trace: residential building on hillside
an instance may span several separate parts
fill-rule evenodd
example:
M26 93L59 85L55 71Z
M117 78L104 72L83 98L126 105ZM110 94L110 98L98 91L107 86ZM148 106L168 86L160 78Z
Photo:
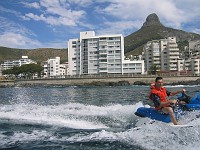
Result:
M185 55L183 62L184 66L183 69L184 67L183 71L184 69L187 73L188 71L192 73L192 75L200 75L200 40L196 40L198 41L189 41L189 47L186 48L186 52L184 52L188 55Z
M200 40L196 41L190 41L189 44L189 51L191 51L191 54L193 57L200 56Z
M195 57L197 58L194 57L192 58L191 59L191 68L193 75L195 75L199 76L200 74L200 56L199 58Z
M124 38L121 34L107 35L96 36L94 31L86 31L84 32L80 32L80 38L78 39L70 39L68 42L68 55L69 75L77 75L98 74L122 74L130 72L131 73L139 73L141 74L143 72L139 72L139 68L137 71L133 69L132 64L136 65L132 62L124 61ZM137 65L142 67L143 63L141 65ZM124 69L122 67L126 66ZM124 65L122 64L125 63Z
M180 68L182 68L181 64L181 60L179 51L178 44L176 42L176 38L174 37L169 37L168 36L167 41L163 42L165 41L161 40L163 53L164 55L166 51L167 62L167 66L165 63L163 65L167 67L167 70L173 70L177 71L176 70L180 71ZM164 58L163 56L165 62L166 59L165 56ZM166 47L165 49L165 45L166 43ZM161 54L161 58L162 60L162 56Z
M145 60L145 71L150 71L151 66L156 65L162 73L163 72L177 72L178 74L183 73L181 74L198 75L200 74L200 64L199 66L200 58L200 41L190 41L189 44L189 48L185 46L184 53L180 53L178 46L176 42L176 38L174 37L169 37L166 39L154 40L147 42L147 43L144 47L143 59Z
M0 66L0 76L2 76L2 72L3 68L1 64Z
M3 68L3 70L10 69L12 69L14 66L19 67L26 64L37 64L37 62L28 58L28 56L22 56L22 58L18 60L11 60L13 61L9 60L7 60L3 62L5 63L1 64Z
M188 59L192 56L192 53L190 49L189 48L189 44L188 46L184 46L183 52L182 52L180 57L187 60Z
M163 39L150 41L144 46L144 51L143 55L145 62L145 71L149 72L148 71L150 70L151 66L156 65L160 70L167 71L181 71L179 70L183 69L183 63L181 58L180 57L179 49L177 44L176 42L176 38L174 37L168 37L167 39Z

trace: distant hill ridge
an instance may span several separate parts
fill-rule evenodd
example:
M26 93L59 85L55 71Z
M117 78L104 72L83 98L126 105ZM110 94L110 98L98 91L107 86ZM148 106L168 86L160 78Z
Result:
M142 53L143 47L148 41L162 39L172 36L175 36L177 40L177 42L181 43L185 41L198 40L200 39L200 35L199 34L186 32L182 30L175 29L167 27L166 27L163 25L161 23L158 16L154 13L149 15L141 28L137 31L125 37L125 52L126 56L131 54L132 55L137 55Z
M43 61L47 61L48 59L49 58L59 56L61 59L61 63L64 62L66 62L68 60L68 56L67 49L60 49L48 48L30 49L31 50L23 49L17 49L4 47L0 47L0 63L1 63L6 60L15 60L20 59L24 54L24 56L28 56L29 58L38 62L39 63Z
M142 27L137 31L125 37L124 41L125 45L125 54L126 56L131 55L138 55L142 53L144 44L146 44L148 41L162 39L166 38L170 36L175 36L179 45L183 45L188 43L188 41L195 40L200 40L200 35L195 33L186 32L182 30L175 29L166 27L161 23L159 18L155 13L151 13L153 14L148 15L145 22L144 22ZM67 61L67 49L61 49L45 48L33 49L31 50L17 49L2 47L0 47L0 62L2 62L9 59L20 59L22 55L27 55L29 58L34 60L38 62L46 61L48 58L57 56L61 57L61 62L63 62Z

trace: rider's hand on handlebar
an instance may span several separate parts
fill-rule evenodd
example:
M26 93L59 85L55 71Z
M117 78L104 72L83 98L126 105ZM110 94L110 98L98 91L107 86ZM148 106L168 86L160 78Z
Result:
M185 93L187 91L184 89L182 89L182 93Z
M170 100L169 99L170 103L176 104L177 102L177 100Z

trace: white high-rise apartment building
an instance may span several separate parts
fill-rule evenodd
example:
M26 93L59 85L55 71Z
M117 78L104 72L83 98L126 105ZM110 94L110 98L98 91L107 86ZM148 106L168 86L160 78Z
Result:
M167 39L163 39L150 41L144 46L144 51L145 67L146 71L149 71L150 67L154 65L155 65L161 69L159 70L166 71L181 71L179 70L183 68L183 63L181 59L180 58L179 50L178 46L176 42L176 38L174 37L168 37Z
M70 39L68 42L68 55L69 75L77 75L98 74L113 74L134 73L143 73L144 63L138 62L130 62L124 61L124 38L121 34L107 35L95 36L95 32L93 31L87 31L83 32L80 32L80 39ZM122 65L124 64L122 63L126 63L126 65ZM124 69L123 66L125 67ZM140 69L138 68L141 67Z
M176 38L174 37L170 37L166 40L168 40L166 48L167 52L167 58L168 62L167 60L168 66L167 64L167 69L171 71L180 71L179 68L181 68L180 63L181 65L181 61L178 60L182 60L180 58L180 54L179 50L178 45L176 42Z
M80 32L80 39L70 39L68 43L68 52L69 74L72 75L93 74L116 73L122 73L122 60L124 53L124 39L122 35L121 34L111 35L95 36L95 32L93 31L88 31L84 32Z

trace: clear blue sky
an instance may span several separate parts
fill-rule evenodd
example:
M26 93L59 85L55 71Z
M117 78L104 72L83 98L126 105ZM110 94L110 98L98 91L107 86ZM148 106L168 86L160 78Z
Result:
M122 34L126 36L140 29L148 15L152 13L156 13L159 16L160 20L165 26L183 30L200 34L200 0L0 0L0 46L3 46L15 48L23 48L27 49L32 48L42 48L46 47L53 48L67 48L67 41L72 38L79 38L79 32L82 31L94 30L97 35L108 34Z

